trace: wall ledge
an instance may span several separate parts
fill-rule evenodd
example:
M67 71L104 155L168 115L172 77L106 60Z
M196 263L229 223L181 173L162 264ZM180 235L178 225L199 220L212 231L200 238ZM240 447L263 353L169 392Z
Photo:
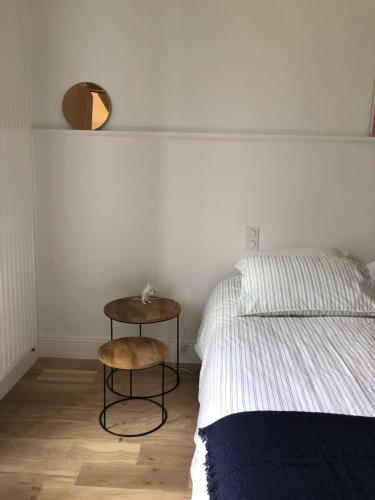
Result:
M146 129L107 129L91 131L85 130L77 130L61 128L55 128L33 127L32 132L37 135L44 134L76 136L107 137L151 138L166 139L181 139L234 141L273 142L283 142L287 141L304 142L344 142L369 143L375 145L375 137L355 135L325 135L290 133L260 133L201 130Z

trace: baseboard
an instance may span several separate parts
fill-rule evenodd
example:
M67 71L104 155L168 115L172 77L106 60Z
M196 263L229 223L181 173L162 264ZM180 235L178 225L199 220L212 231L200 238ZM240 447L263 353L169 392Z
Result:
M37 349L34 351L28 351L16 364L7 374L0 382L0 401L12 388L22 377L33 365L37 361L39 357L39 350Z
M89 338L83 337L69 338L47 337L43 337L39 339L40 345L40 357L53 357L79 359L96 359L98 348L109 338ZM180 363L200 363L200 359L195 352L192 343L188 343L180 342ZM171 343L166 341L170 351L168 361L172 362L176 362L176 343Z

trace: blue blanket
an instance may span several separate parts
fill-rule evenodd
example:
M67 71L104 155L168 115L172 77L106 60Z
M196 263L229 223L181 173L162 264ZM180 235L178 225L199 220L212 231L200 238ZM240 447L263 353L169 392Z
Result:
M375 418L316 413L263 411L238 413L223 418L199 431L207 449L206 464L208 487L210 500L296 500L300 499L333 500L357 500L375 499Z

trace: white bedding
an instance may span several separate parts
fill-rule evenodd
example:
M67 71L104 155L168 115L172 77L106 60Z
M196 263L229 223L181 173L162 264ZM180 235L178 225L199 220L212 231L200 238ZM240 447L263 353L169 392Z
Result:
M202 361L199 395L200 406L197 427L204 427L225 416L236 412L263 410L319 412L369 416L375 416L375 319L352 317L239 317L235 318L241 277L237 275L224 280L213 291L207 305L195 348ZM193 484L193 500L208 500L204 465L205 451L204 445L196 432L195 438L196 448L191 469Z

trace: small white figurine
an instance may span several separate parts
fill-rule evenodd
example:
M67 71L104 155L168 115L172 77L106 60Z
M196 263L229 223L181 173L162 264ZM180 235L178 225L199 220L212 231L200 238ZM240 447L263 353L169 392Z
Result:
M147 283L147 285L142 292L141 299L140 299L144 305L145 304L151 303L152 300L151 297L154 296L157 291L157 289L154 289L152 285L149 283Z

